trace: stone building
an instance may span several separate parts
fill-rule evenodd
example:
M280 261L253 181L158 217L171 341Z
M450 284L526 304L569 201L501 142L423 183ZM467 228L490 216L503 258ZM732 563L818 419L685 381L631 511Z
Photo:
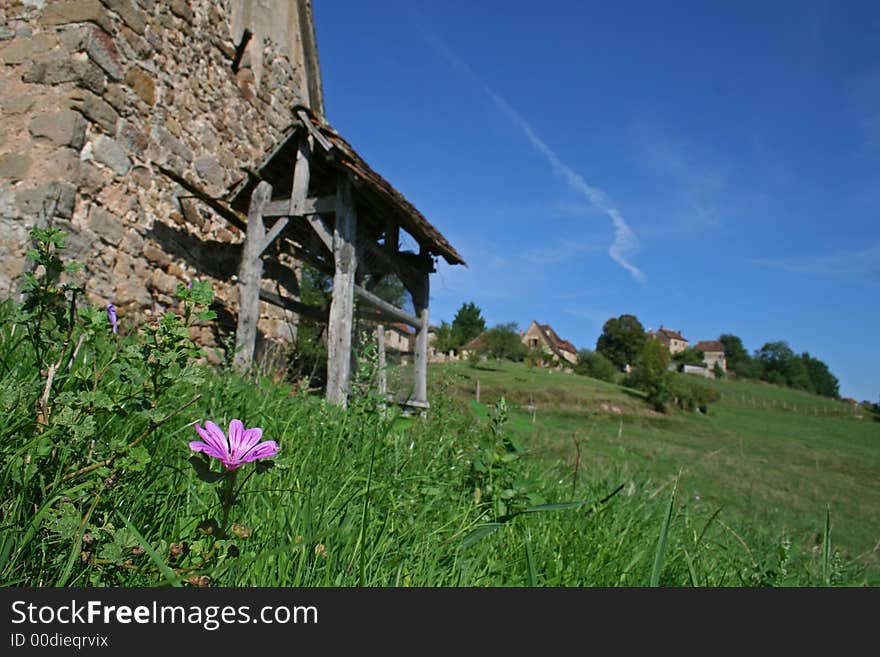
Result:
M236 366L247 367L262 342L295 339L299 315L306 315L328 325L328 400L344 405L348 396L354 317L400 321L415 327L414 387L407 404L426 409L429 277L438 256L453 264L465 264L460 255L407 199L367 163L325 119L311 0L13 0L0 4L0 293L10 297L25 266L31 227L52 225L70 234L68 256L83 262L82 282L92 304L116 304L123 331L142 316L154 316L173 305L176 287L198 278L213 282L218 320L200 328L200 342L216 345L219 335L236 332ZM298 292L302 262L334 279L330 308L303 305ZM388 275L397 276L412 296L416 315L386 303L370 290ZM399 250L402 230L418 245L418 252Z
M543 325L533 320L527 329L522 335L522 342L529 349L539 350L547 355L553 362L573 365L577 363L577 350L569 341L561 339L550 325Z
M36 225L54 225L69 233L69 255L84 264L83 279L90 302L117 305L123 329L139 317L153 315L172 305L175 286L199 278L210 278L218 298L219 323L202 329L204 342L214 342L213 331L235 329L236 279L242 233L220 217L223 195L277 143L291 123L297 104L323 115L323 103L310 0L41 0L0 2L0 297L15 295L16 281L26 266L29 230ZM287 311L261 303L259 326L261 337L290 338L297 318ZM283 263L266 263L267 277ZM192 181L191 190L178 185L179 180Z
M648 338L652 338L658 340L667 347L672 355L688 349L689 341L682 336L681 332L666 328L661 324L657 331L649 330L646 334Z
M717 362L723 372L727 371L724 345L720 341L714 340L708 341L700 341L695 344L694 349L703 352L703 361L707 370L713 370Z

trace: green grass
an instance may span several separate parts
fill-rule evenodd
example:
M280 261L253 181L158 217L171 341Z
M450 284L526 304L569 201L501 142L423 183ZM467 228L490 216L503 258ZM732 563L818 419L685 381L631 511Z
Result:
M400 417L393 408L383 413L372 397L355 398L344 411L286 385L210 369L201 383L175 382L156 402L165 422L143 443L151 461L61 479L90 461L89 440L128 443L145 431L147 416L123 410L104 414L96 408L71 420L57 413L46 427L37 423L33 409L43 383L21 346L0 335L0 437L1 467L0 586L159 586L206 583L217 586L691 586L866 584L873 575L839 551L851 542L868 541L876 527L876 492L861 490L868 511L848 510L854 477L862 483L876 473L873 424L830 418L798 440L821 456L819 465L838 475L819 486L795 485L788 468L810 468L812 456L799 455L786 434L791 414L721 406L707 417L659 416L646 410L639 394L576 376L506 365L498 369L431 368L432 408L426 417ZM221 538L204 530L221 512L213 485L202 481L188 462L193 420L213 419L223 426L236 416L281 444L274 468L248 479L230 517L240 533ZM483 402L536 399L537 415L513 407L505 424L488 404L471 401L473 374L480 375ZM752 522L750 505L763 509L771 488L780 495L775 525ZM768 477L778 470L794 491L784 492L767 479L745 488L739 479L746 471ZM797 531L822 533L827 502L833 534L814 549ZM517 436L526 448L521 458L502 443L505 436ZM863 427L859 451L847 447L855 427ZM849 526L856 517L868 525L861 533ZM125 382L106 380L110 394ZM777 462L776 455L790 453L791 464ZM795 496L804 500L802 509L788 503ZM506 500L500 514L492 498ZM673 481L682 470L674 499ZM194 404L172 413L190 398ZM75 378L63 384L75 391Z
M720 518L754 530L786 536L807 550L822 546L825 508L831 509L835 545L849 557L869 567L873 581L878 581L878 548L880 526L880 424L868 418L858 419L844 403L761 383L720 381L707 382L723 395L707 415L676 413L661 415L648 410L635 391L588 378L509 363L481 365L476 369L464 363L431 366L431 377L452 377L454 393L477 407L476 417L486 414L474 400L476 380L480 381L481 402L491 403L503 396L520 407L512 412L511 429L519 435L536 459L573 465L579 445L581 477L601 479L614 472L627 479L647 482L658 491L667 489L680 473L679 494L690 508L705 511L723 508ZM535 399L534 423L528 405Z

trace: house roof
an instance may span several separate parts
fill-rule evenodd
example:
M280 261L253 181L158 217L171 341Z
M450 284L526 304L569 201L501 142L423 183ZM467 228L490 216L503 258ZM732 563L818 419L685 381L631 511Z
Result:
M569 341L561 339L552 327L548 324L543 325L539 324L538 325L548 338L548 340L553 348L576 354L578 352L575 348Z
M684 342L688 342L688 340L682 336L682 334L678 331L666 328L661 325L657 331L649 331L648 335L659 339L663 342L667 344L673 339L679 340Z
M725 349L723 343L714 339L709 341L701 341L694 345L694 349L705 352L719 352L724 353Z
M389 328L395 329L397 331L409 335L413 335L415 331L413 328L406 324L398 322L389 324Z
M359 219L370 221L379 229L384 228L386 218L391 217L397 220L400 226L414 237L422 249L433 255L442 256L450 264L466 264L462 257L440 232L402 194L377 172L373 170L345 139L323 119L304 107L296 107L295 112L311 125L305 125L302 119L293 124L285 133L280 141L257 166L259 176L271 182L276 193L291 189L291 170L296 156L298 137L305 127L310 134L320 136L330 147L329 153L317 144L313 152L321 157L312 157L313 185L324 186L323 193L329 195L335 192L335 177L328 175L334 170L344 170L353 174L355 183L354 197ZM238 182L227 195L228 202L243 208L257 182L257 177L252 175Z
M483 349L485 346L484 335L485 337L485 331L462 346L461 349L472 351Z

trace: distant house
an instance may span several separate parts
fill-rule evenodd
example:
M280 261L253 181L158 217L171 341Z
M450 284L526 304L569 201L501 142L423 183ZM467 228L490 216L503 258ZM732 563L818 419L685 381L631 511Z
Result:
M670 353L674 355L687 349L689 345L689 341L681 335L679 331L666 328L661 324L657 331L648 330L647 337L659 340L663 344L668 348Z
M577 350L569 341L561 339L549 324L540 324L534 319L521 337L523 344L530 349L537 349L548 355L554 362L573 365L577 363Z
M412 352L415 336L414 329L407 325L402 323L394 323L387 326L385 330L385 349L404 353Z
M720 341L714 340L709 341L699 341L694 347L694 349L703 352L703 360L707 369L713 370L717 362L725 373L727 369L724 346Z
M485 351L487 350L487 346L485 342L485 332L484 332L463 345L460 350L460 355L462 359L466 359L473 354L477 354L481 356L481 360L486 360Z

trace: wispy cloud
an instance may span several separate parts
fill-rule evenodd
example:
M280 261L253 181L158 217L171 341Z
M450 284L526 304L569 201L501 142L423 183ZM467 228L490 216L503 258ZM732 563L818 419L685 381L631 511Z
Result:
M751 261L754 265L795 274L840 278L861 278L868 277L872 278L880 275L880 242L862 249L847 251L841 251L830 254L801 258L787 259L755 259Z
M587 183L583 177L562 161L558 154L541 139L526 119L503 98L496 93L471 67L454 53L437 36L423 32L423 38L456 69L475 83L493 102L530 143L534 149L544 157L556 175L562 178L571 190L581 195L593 206L598 209L610 219L614 228L614 239L608 250L609 256L641 283L645 278L643 273L631 260L630 254L636 250L638 242L636 236L622 215L603 190Z

